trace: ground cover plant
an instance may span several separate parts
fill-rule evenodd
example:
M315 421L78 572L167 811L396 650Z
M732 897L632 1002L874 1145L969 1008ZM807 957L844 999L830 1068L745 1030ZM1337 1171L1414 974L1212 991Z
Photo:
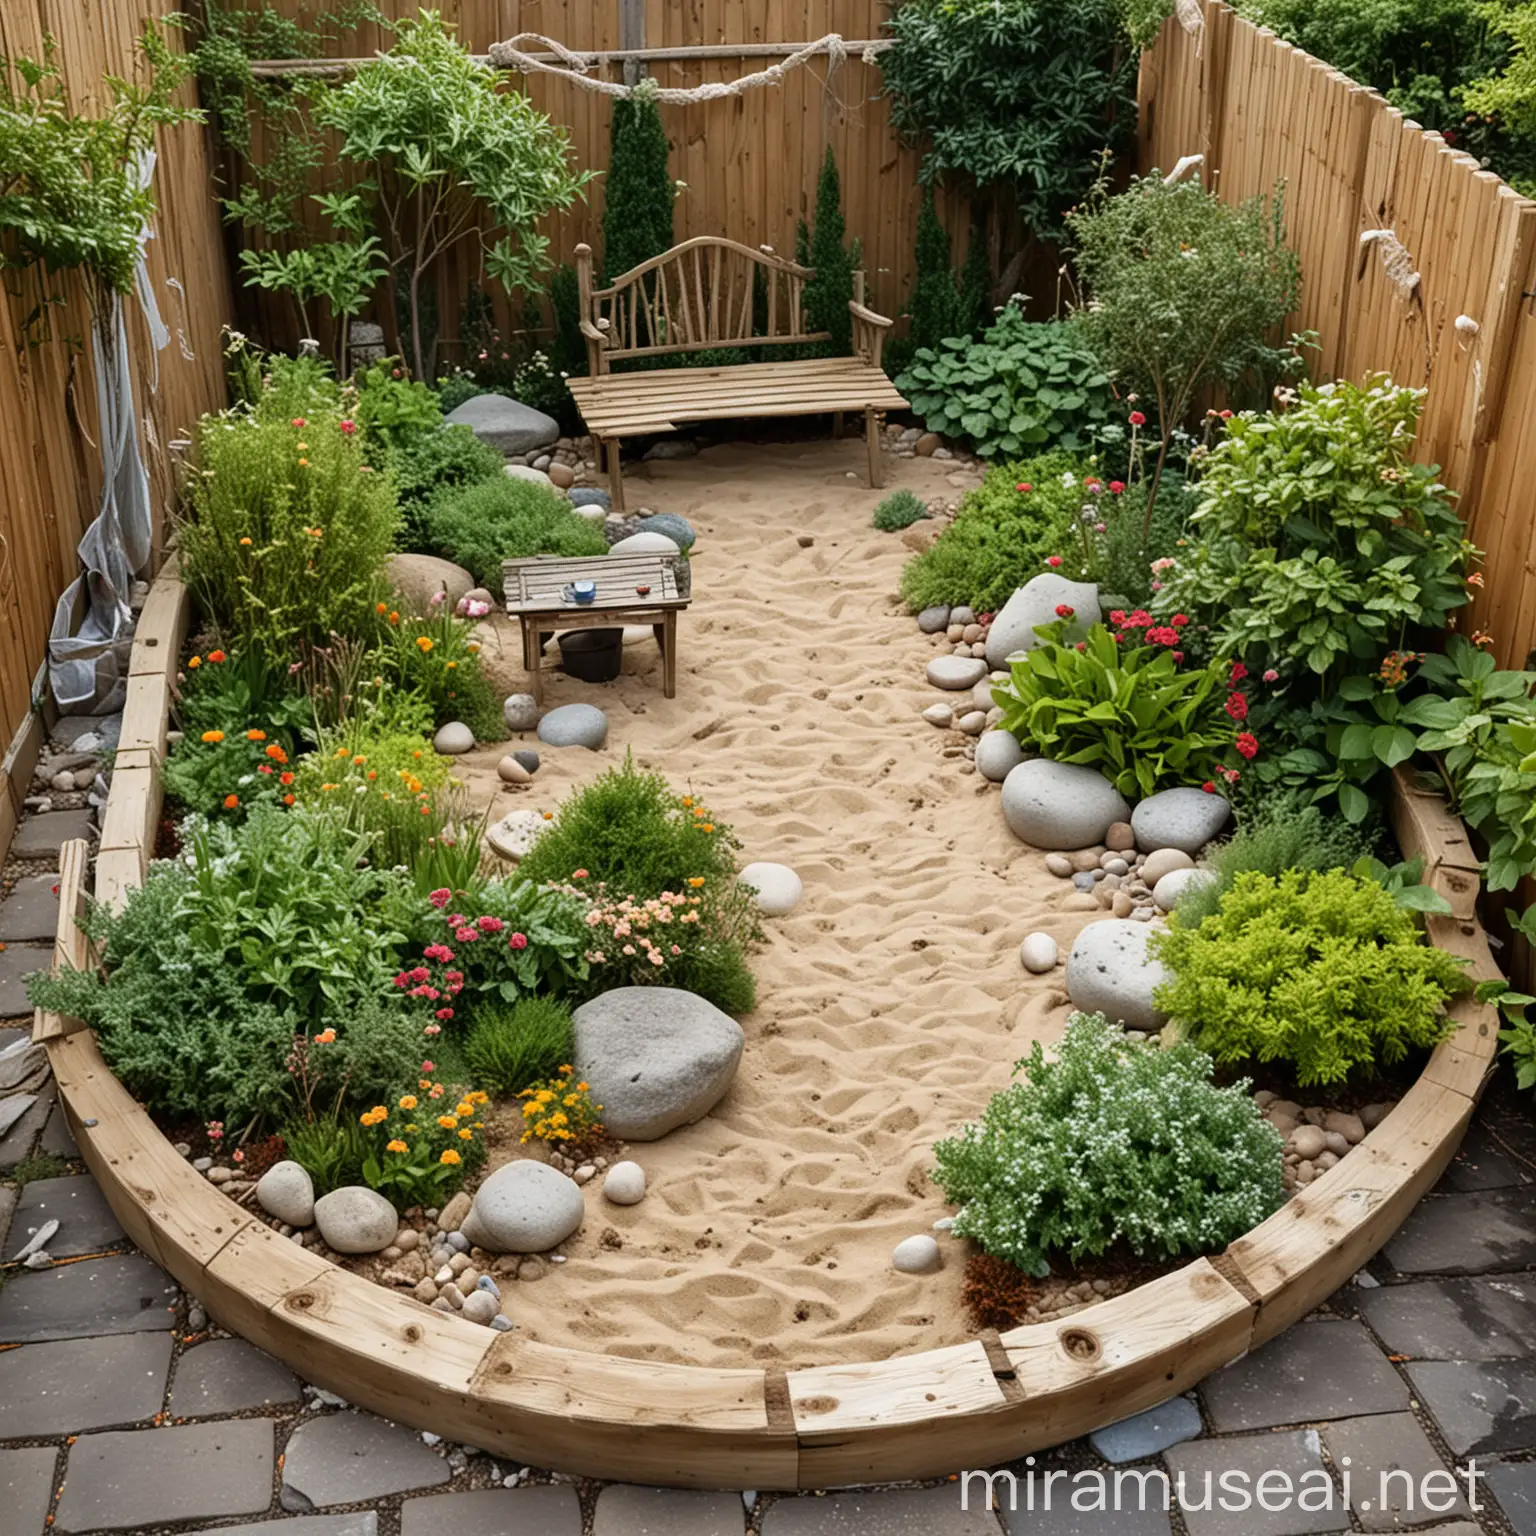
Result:
M1166 1046L1130 1040L1098 1014L1072 1017L1054 1060L1037 1041L1015 1071L1020 1080L992 1098L981 1118L936 1146L933 1177L957 1211L953 1231L1028 1273L1043 1277L1054 1262L1077 1262L1122 1244L1135 1256L1162 1256L1215 1251L1263 1220L1281 1204L1281 1140L1255 1107L1246 1082L1216 1087L1210 1058L1188 1043Z
M900 531L929 516L926 504L912 491L903 489L892 493L884 498L876 508L872 520L875 527L881 531L894 532Z

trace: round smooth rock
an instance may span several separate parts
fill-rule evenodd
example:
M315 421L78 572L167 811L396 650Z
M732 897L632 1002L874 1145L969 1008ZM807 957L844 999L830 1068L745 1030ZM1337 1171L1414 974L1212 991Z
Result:
M505 473L509 478L526 481L540 486L554 494L556 493L553 482L545 472L526 465L509 463L505 467Z
M477 1191L463 1230L472 1243L492 1253L542 1253L557 1246L579 1228L586 1212L580 1188L570 1178L546 1164L524 1158L501 1166L484 1180Z
M978 740L975 751L975 765L978 772L991 782L1000 783L1006 780L1009 773L1023 761L1023 750L1015 737L1007 731L995 729L984 732Z
M532 694L517 693L508 696L503 703L503 718L508 729L516 733L536 729L543 712L541 707Z
M954 710L950 705L941 702L928 706L923 712L923 718L929 723L941 728L948 728L954 721Z
M1034 759L1023 762L1010 771L1003 783L1002 802L1004 817L1015 836L1035 847L1048 850L1078 850L1102 843L1111 823L1129 818L1130 808L1122 795L1096 770L1088 766Z
M552 462L546 466L545 472L556 489L564 491L569 489L574 484L575 474L570 466L559 462Z
M909 1274L926 1274L937 1270L942 1262L937 1242L929 1234L919 1234L908 1238L897 1244L892 1254L892 1267L898 1271Z
M611 496L607 490L597 487L573 487L569 493L569 500L574 508L599 508L605 513L611 509Z
M618 541L610 548L614 555L633 553L655 553L677 555L682 550L675 540L658 531L643 530Z
M1152 891L1166 875L1180 869L1191 869L1195 863L1189 854L1179 849L1169 848L1159 850L1147 855L1139 871L1140 879Z
M426 614L433 605L433 600L442 594L441 600L451 612L477 585L471 573L452 562L431 555L408 553L391 555L385 565L385 580L408 607L417 613Z
M1220 832L1230 818L1230 805L1222 795L1192 787L1177 787L1149 796L1138 803L1130 818L1138 848L1148 853L1163 849L1177 849L1191 855L1196 854Z
M1020 959L1024 969L1033 974L1044 974L1055 967L1059 958L1059 950L1056 940L1049 934L1037 931L1027 936L1020 945Z
M382 1194L363 1186L346 1186L325 1195L314 1204L314 1219L322 1238L331 1249L344 1254L372 1254L390 1246L399 1227L399 1218L393 1205Z
M521 749L513 752L509 755L530 774L536 773L540 765L540 758L538 753L531 749Z
M1068 632L1072 639L1080 638L1101 616L1097 585L1075 582L1051 572L1046 572L1032 578L1025 586L1015 591L993 620L986 642L986 658L991 667L1003 667L1012 654L1035 648L1042 640L1035 632L1036 627L1057 621L1056 607L1065 604L1075 610Z
M1070 879L1074 872L1074 867L1071 861L1066 855L1054 852L1047 855L1044 861L1045 867L1049 873L1059 878Z
M934 686L950 691L968 690L989 675L986 661L974 657L936 656L928 664L926 670L927 681Z
M314 1220L315 1202L313 1183L309 1172L294 1160L283 1160L274 1164L258 1181L255 1192L257 1202L267 1214L294 1227L306 1227Z
M1118 853L1129 853L1135 849L1135 837L1134 830L1129 822L1116 822L1110 826L1106 834L1105 841L1106 849Z
M467 399L446 416L449 424L468 426L480 440L506 455L527 454L554 444L560 437L559 423L548 415L520 402L498 394L486 394Z
M547 745L558 747L579 746L598 751L606 742L608 727L607 717L602 710L590 704L578 703L558 707L547 714L539 721L537 732L539 739Z
M476 1289L464 1298L462 1304L462 1315L471 1322L482 1325L487 1325L500 1313L500 1303L498 1298L490 1292Z
M728 1090L739 1065L745 1038L740 1025L717 1007L693 993L665 986L616 987L574 1010L574 1064L579 1077L589 1083L592 1100L604 1106L603 1120L609 1134L618 1140L651 1141L705 1116Z
M739 876L740 883L754 888L756 905L764 916L785 916L797 906L803 895L803 881L789 866L771 862L754 862L744 867Z
M955 722L955 728L964 734L975 737L980 737L987 727L987 715L982 710L972 710L960 715Z
M434 737L434 750L441 755L462 755L473 750L475 745L475 738L469 727L462 722L450 721L439 728Z
M646 1190L646 1179L642 1167L633 1161L625 1160L614 1164L607 1172L603 1184L603 1196L612 1203L625 1206L637 1204L644 1197Z
M520 860L529 850L548 825L541 813L530 809L512 811L498 821L488 825L485 833L486 841L499 856L513 862Z
M661 534L682 550L689 550L697 540L696 531L687 519L675 513L658 513L641 519L640 531Z
M970 606L960 605L951 609L949 619L950 624L958 624L963 627L968 626L976 622L976 616L974 611Z
M1322 1155L1327 1147L1326 1134L1321 1128L1307 1124L1298 1127L1289 1135L1288 1150L1294 1153L1301 1160L1310 1161Z
M1158 880L1153 890L1153 899L1159 910L1172 911L1186 892L1193 886L1210 885L1220 878L1212 871L1195 868L1182 868L1171 871Z
M1169 979L1163 966L1149 955L1148 947L1153 931L1144 922L1107 918L1087 924L1080 932L1069 955L1066 970L1067 991L1074 1006L1084 1013L1100 1013L1130 1029L1152 1032L1162 1028L1167 1016L1155 1006L1154 992Z
M497 771L499 778L504 782L510 784L526 784L532 782L532 775L526 767L509 753L498 762Z
M921 611L917 617L918 628L924 633L932 634L942 632L947 629L950 619L950 609L945 606L932 606Z

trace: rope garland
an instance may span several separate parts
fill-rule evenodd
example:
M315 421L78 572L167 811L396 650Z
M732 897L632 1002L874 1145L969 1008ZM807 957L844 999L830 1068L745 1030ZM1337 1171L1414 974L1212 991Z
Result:
M798 49L783 61L730 82L708 82L688 89L663 87L649 79L635 86L603 80L590 74L593 58L570 50L557 41L538 33L524 32L508 40L490 45L489 61L499 69L550 73L569 79L585 89L626 100L638 92L650 93L663 105L688 106L743 95L749 91L780 83L786 75L823 53L829 60L829 75L835 73L850 55L842 35L833 32ZM868 45L861 55L863 62L872 63L890 44L884 40ZM559 62L553 64L522 47L530 43Z

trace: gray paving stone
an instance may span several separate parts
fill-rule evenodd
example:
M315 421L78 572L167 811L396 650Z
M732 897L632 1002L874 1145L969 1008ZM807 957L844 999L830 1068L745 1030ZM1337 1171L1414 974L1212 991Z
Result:
M1302 1321L1254 1353L1208 1377L1199 1388L1217 1433L1276 1427L1372 1413L1399 1411L1408 1408L1408 1391L1364 1326L1350 1321Z
M1383 1251L1393 1267L1403 1274L1473 1274L1536 1265L1536 1188L1528 1187L1428 1198L1421 1201Z
M11 944L0 952L0 1018L18 1018L31 1014L32 1008L27 996L25 978L35 971L47 968L51 960L51 947Z
M958 1484L920 1490L851 1491L822 1497L792 1496L777 1501L764 1514L762 1536L997 1536L997 1521L991 1513L980 1508L979 1486L970 1510L961 1510Z
M95 830L92 812L87 808L30 814L20 823L12 840L9 854L16 859L43 859L56 860L64 842L81 838L93 839Z
M628 1485L611 1485L603 1489L597 1500L592 1536L743 1536L746 1522L745 1506L737 1492L699 1492ZM499 1536L489 1528L472 1536ZM402 1536L418 1536L407 1527L402 1530ZM424 1527L419 1536L437 1536Z
M1074 1490L1081 1504L1097 1504L1097 1487L1085 1480L1075 1486L1057 1481L1053 1486L1049 1509L1045 1507L1044 1487L1037 1482L1033 1510L1029 1506L1029 1495L1022 1480L1015 1491L997 1487L996 1499L1007 1536L1167 1536L1171 1529L1170 1515L1163 1506L1168 1496L1166 1479L1161 1470L1121 1468L1106 1474L1105 1508L1072 1509L1071 1502Z
M120 739L123 717L122 711L100 715L64 715L56 721L50 733L51 744L57 751L72 751L80 738L88 734L96 736L102 741L98 751L112 751Z
M287 1367L242 1339L209 1340L185 1352L178 1361L169 1408L177 1418L204 1417L299 1401L302 1395L300 1381Z
M1172 1449L1165 1457L1189 1536L1306 1536L1347 1531L1351 1523L1340 1492L1333 1484L1321 1460L1319 1437L1314 1430L1190 1442ZM1260 1480L1269 1474L1263 1490L1267 1504L1285 1506L1266 1509L1257 1504ZM1299 1508L1303 1496L1309 1505L1326 1507ZM1223 1485L1224 1475L1234 1479Z
M52 1501L57 1453L53 1447L0 1450L0 1528L17 1536L41 1536Z
M1517 1536L1536 1536L1536 1463L1498 1464L1489 1469L1487 1484Z
M285 1518L235 1526L199 1527L199 1531L217 1531L220 1536L378 1536L378 1514L372 1510L352 1513ZM552 1531L549 1536L564 1536L559 1531Z
M294 1514L328 1506L355 1503L442 1484L451 1478L446 1461L426 1446L415 1433L362 1412L342 1412L303 1423L286 1446L281 1506Z
M58 901L57 888L59 877L56 872L29 876L18 880L10 895L0 902L0 941L9 944L25 942L53 943L58 924Z
M1412 1413L1369 1416L1325 1426L1322 1437L1337 1467L1349 1470L1351 1504L1366 1531L1384 1531L1435 1524L1456 1516L1470 1516L1471 1511L1459 1490L1464 1487L1443 1462Z
M60 1231L47 1243L48 1252L58 1258L98 1253L123 1243L125 1236L93 1177L80 1175L30 1181L24 1188L13 1219L5 1257L10 1258L46 1220L59 1219Z
M408 1499L402 1507L401 1536L538 1536L582 1536L581 1504L575 1488L567 1483L529 1488L480 1490L467 1493L437 1495ZM674 1536L689 1536L688 1528L679 1528ZM729 1495L736 1500L738 1510L743 1509L738 1495ZM307 1528L294 1536L309 1536ZM598 1533L604 1531L599 1517Z
M1536 1361L1510 1361L1502 1362L1426 1362L1410 1364L1406 1368L1420 1401L1436 1422L1453 1454L1459 1457L1536 1448Z
M1202 1433L1202 1424L1197 1404L1188 1397L1177 1396L1162 1404L1117 1422L1089 1435L1089 1442L1095 1452L1107 1462L1118 1464L1148 1459L1179 1443L1196 1437Z
M79 1160L80 1154L70 1128L62 1103L55 1101L38 1145L38 1151L71 1161Z
M9 1225L18 1197L17 1191L13 1187L6 1185L0 1185L0 1251L4 1250Z
M82 1435L70 1449L63 1492L53 1528L54 1532L84 1532L262 1512L271 1504L275 1446L272 1420L256 1418L202 1425Z
M51 1269L15 1274L0 1291L0 1344L34 1342L138 1332L169 1331L174 1323L174 1308L179 1292L173 1281L148 1260L137 1253L57 1266Z
M1529 1172L1496 1140L1489 1127L1475 1120L1466 1133L1457 1154L1436 1187L1436 1193L1465 1193L1518 1186L1532 1182Z
M1526 1275L1495 1279L1475 1278L1428 1281L1359 1292L1353 1300L1390 1353L1432 1360L1440 1359L1473 1361L1536 1355L1536 1287Z
M35 1094L36 1102L0 1140L0 1174L9 1174L25 1158L31 1155L45 1126L56 1099L56 1087L51 1079Z
M0 1439L34 1438L133 1423L153 1417L162 1408L173 1343L168 1333L143 1333L103 1339L70 1340L26 1345L0 1353Z

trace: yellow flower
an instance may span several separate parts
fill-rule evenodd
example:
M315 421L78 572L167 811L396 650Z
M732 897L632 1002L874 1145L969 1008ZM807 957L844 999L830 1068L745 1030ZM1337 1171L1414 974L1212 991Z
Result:
M467 1141L473 1139L473 1131L465 1127L458 1132L459 1139Z
M489 1102L489 1095L483 1091L475 1091L466 1095L466 1100L471 1103L483 1105Z
M202 733L201 737L201 741L206 744L216 744L221 743L224 739L224 732L217 730L210 730Z
M417 637L416 642L418 649L424 653L430 652L434 647L434 642L430 637L423 635Z
M715 828L712 823L705 823L702 827L703 831L708 834L714 832Z
M692 796L684 796L681 800L681 805L685 808L693 807L692 806L694 802Z
M452 1149L447 1149L442 1152L439 1159L440 1163L451 1166L460 1164L461 1160L459 1153Z
M202 658L198 655L194 655L188 661L187 665L189 669L196 669L202 665Z
M554 1093L546 1089L538 1092L535 1097L536 1104L547 1105L553 1102L555 1097Z
M388 1152L404 1154L409 1150L408 1145L403 1141L396 1138L387 1143L386 1149Z
M399 1107L404 1110L414 1110L417 1106L419 1101L415 1095L408 1094L401 1097L398 1103Z
M248 537L242 537L239 541L240 546L245 547L251 546L252 540Z
M359 1117L360 1123L365 1126L370 1127L384 1121L388 1116L388 1110L383 1106L377 1106Z
M522 1112L525 1118L530 1118L537 1115L539 1111L539 1106L534 1102L531 1101L524 1105Z
M251 729L246 732L246 738L254 743L266 740L266 733L259 729Z
M690 887L696 889L703 887L706 882L705 877L690 877L687 882Z
M437 1124L444 1129L454 1129L457 1124L455 1117L448 1115L438 1117Z

